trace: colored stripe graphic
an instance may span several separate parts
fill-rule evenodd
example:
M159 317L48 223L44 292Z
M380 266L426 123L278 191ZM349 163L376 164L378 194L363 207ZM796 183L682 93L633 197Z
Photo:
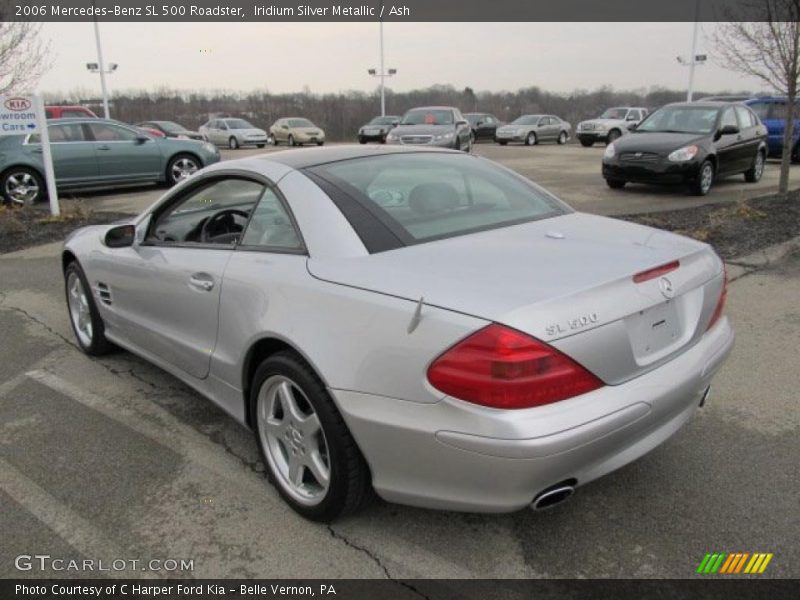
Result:
M774 556L772 553L756 553L737 552L733 553L706 553L703 558L698 567L695 573L702 574L759 574L764 573L767 566Z

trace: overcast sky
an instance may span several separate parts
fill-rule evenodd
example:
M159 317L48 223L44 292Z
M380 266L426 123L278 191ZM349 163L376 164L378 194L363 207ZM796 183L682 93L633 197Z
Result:
M676 55L689 55L693 23L386 23L384 27L386 65L399 71L386 85L399 91L448 83L459 89L469 86L476 90L512 90L533 85L552 91L564 92L610 85L619 90L664 86L675 89L686 89L689 69L677 63ZM111 91L165 87L181 90L218 90L290 92L302 90L306 86L315 93L345 90L373 91L378 83L366 73L368 68L379 66L378 23L100 23L105 61L119 63L119 69L108 79ZM42 91L99 90L99 76L87 73L85 63L97 60L92 23L46 23L41 32L51 40L55 64L41 82ZM732 73L711 62L696 70L696 90L760 90L764 88L756 81ZM703 24L697 53L713 53L706 39L714 24Z

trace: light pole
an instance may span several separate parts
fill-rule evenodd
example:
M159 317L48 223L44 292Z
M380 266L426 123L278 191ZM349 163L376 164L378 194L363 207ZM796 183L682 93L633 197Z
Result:
M706 61L706 55L697 55L698 22L699 16L700 0L695 0L695 12L694 19L692 43L690 58L691 59L687 60L680 56L677 59L679 63L685 66L689 66L689 78L687 94L687 101L691 103L693 96L695 65L702 64Z
M386 71L384 67L384 52L383 29L383 22L381 18L379 21L380 57L380 68L379 72L374 69L368 69L368 73L372 76L380 78L381 110L381 116L385 116L385 78L390 77L396 74L398 70L391 68ZM382 10L383 2L381 2L381 12Z
M110 119L109 109L107 85L105 76L116 70L118 66L116 63L110 63L108 71L105 68L100 38L98 21L95 17L94 22L94 29L98 59L98 63L87 63L86 66L90 72L100 74L103 99L104 115L106 119Z

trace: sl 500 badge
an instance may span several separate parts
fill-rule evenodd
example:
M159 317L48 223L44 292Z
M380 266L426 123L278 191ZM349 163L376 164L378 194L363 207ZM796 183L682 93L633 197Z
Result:
M593 312L569 320L563 323L558 323L550 325L546 327L546 335L551 336L562 334L581 329L592 324L596 324L598 321L598 314Z

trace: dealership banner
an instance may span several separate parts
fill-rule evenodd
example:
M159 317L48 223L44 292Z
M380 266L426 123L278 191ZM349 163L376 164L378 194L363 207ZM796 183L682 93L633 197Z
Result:
M24 580L7 580L0 580L0 597L4 600L41 600L45 599L74 600L92 598L107 600L141 599L180 600L223 598L242 600L270 599L293 600L317 599L362 600L523 600L610 598L615 600L688 599L763 600L779 600L797 597L798 582L794 580L745 579L641 580L484 580L391 579L373 580L334 579L322 580L185 580L174 579L150 580L106 579Z
M128 0L0 0L0 21L54 21L183 22L246 21L310 22L404 21L411 22L589 22L773 21L794 20L800 9L793 0L645 0L330 0Z

